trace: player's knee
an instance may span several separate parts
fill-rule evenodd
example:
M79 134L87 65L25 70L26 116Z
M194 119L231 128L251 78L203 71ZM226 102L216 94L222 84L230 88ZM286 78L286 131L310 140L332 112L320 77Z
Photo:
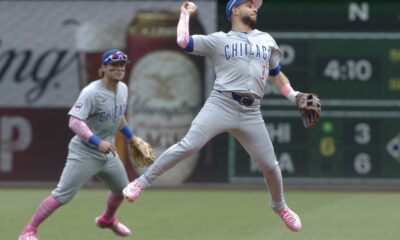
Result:
M179 143L185 152L187 152L194 153L198 151L206 144L209 139L209 135L199 130L195 130L191 129L186 135Z
M57 191L53 191L52 194L53 197L62 205L64 205L70 202L76 194L76 192L70 193L66 193L61 192L61 193Z
M279 166L277 161L275 160L273 161L260 161L258 165L259 170L265 175L274 174L278 169L279 171Z
M71 198L59 196L54 196L53 194L53 196L57 201L60 205L65 205L71 201L72 197Z

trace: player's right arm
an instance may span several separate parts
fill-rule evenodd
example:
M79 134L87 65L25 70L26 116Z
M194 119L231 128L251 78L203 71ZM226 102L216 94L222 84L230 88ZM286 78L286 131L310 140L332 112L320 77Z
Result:
M110 152L115 153L115 146L108 141L102 140L95 134L94 134L85 121L93 111L95 104L94 96L95 92L86 87L81 92L77 100L74 105L69 112L70 117L69 124L70 129L82 140L96 146L98 150L104 153L108 153Z
M189 2L185 1L181 7L181 13L179 21L177 27L177 44L187 53L195 55L207 56L211 56L216 53L215 48L220 42L220 38L224 36L224 33L220 32L207 35L189 35L189 24L190 16L196 11L197 7L188 7Z
M70 116L69 123L69 128L81 139L97 147L100 152L106 153L113 152L111 153L115 154L116 148L114 145L109 142L105 140L102 140L96 135L92 132L86 122L80 119L73 116Z
M189 25L190 15L194 13L196 11L196 7L192 8L188 7L190 2L186 1L182 4L182 5L180 9L181 10L180 17L177 27L177 44L182 48L185 50L189 50L188 48L193 43L190 43L194 40L189 36Z

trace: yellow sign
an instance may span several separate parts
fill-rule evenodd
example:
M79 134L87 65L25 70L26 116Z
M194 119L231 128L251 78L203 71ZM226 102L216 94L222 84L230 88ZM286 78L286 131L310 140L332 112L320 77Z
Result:
M320 141L320 152L322 156L328 157L334 154L336 151L335 139L332 137L323 137Z
M388 84L389 82L389 90L392 91L400 91L400 78L390 78Z
M394 62L399 62L400 60L400 49L390 49L389 54L389 61Z

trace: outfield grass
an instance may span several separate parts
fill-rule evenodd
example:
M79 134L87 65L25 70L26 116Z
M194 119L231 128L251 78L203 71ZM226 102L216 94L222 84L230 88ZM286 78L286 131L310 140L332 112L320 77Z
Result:
M299 233L293 233L287 230L276 215L267 207L268 197L267 192L257 191L210 191L147 190L135 204L124 203L118 214L120 220L133 230L133 236L127 239L146 240L291 240L390 240L400 239L400 193L376 192L367 193L333 192L301 192L294 191L286 192L286 198L290 206L298 212L302 219L304 229ZM40 240L92 240L118 239L108 230L99 230L94 225L94 218L104 209L106 190L97 190L85 189L80 191L72 202L61 208L42 225L38 236ZM35 189L31 190L23 189L0 189L0 239L10 240L16 239L23 226L28 220L42 199L49 194L50 189Z

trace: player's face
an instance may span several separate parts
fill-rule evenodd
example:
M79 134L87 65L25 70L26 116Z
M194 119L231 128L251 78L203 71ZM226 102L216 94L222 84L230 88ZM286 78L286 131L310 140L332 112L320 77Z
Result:
M238 7L239 11L239 17L241 21L245 24L250 26L253 30L255 28L257 20L257 9L253 3L252 1L246 1Z
M105 65L105 77L106 77L111 80L116 81L120 81L124 78L125 74L126 66L126 62L124 61L120 61L118 62L117 62Z

